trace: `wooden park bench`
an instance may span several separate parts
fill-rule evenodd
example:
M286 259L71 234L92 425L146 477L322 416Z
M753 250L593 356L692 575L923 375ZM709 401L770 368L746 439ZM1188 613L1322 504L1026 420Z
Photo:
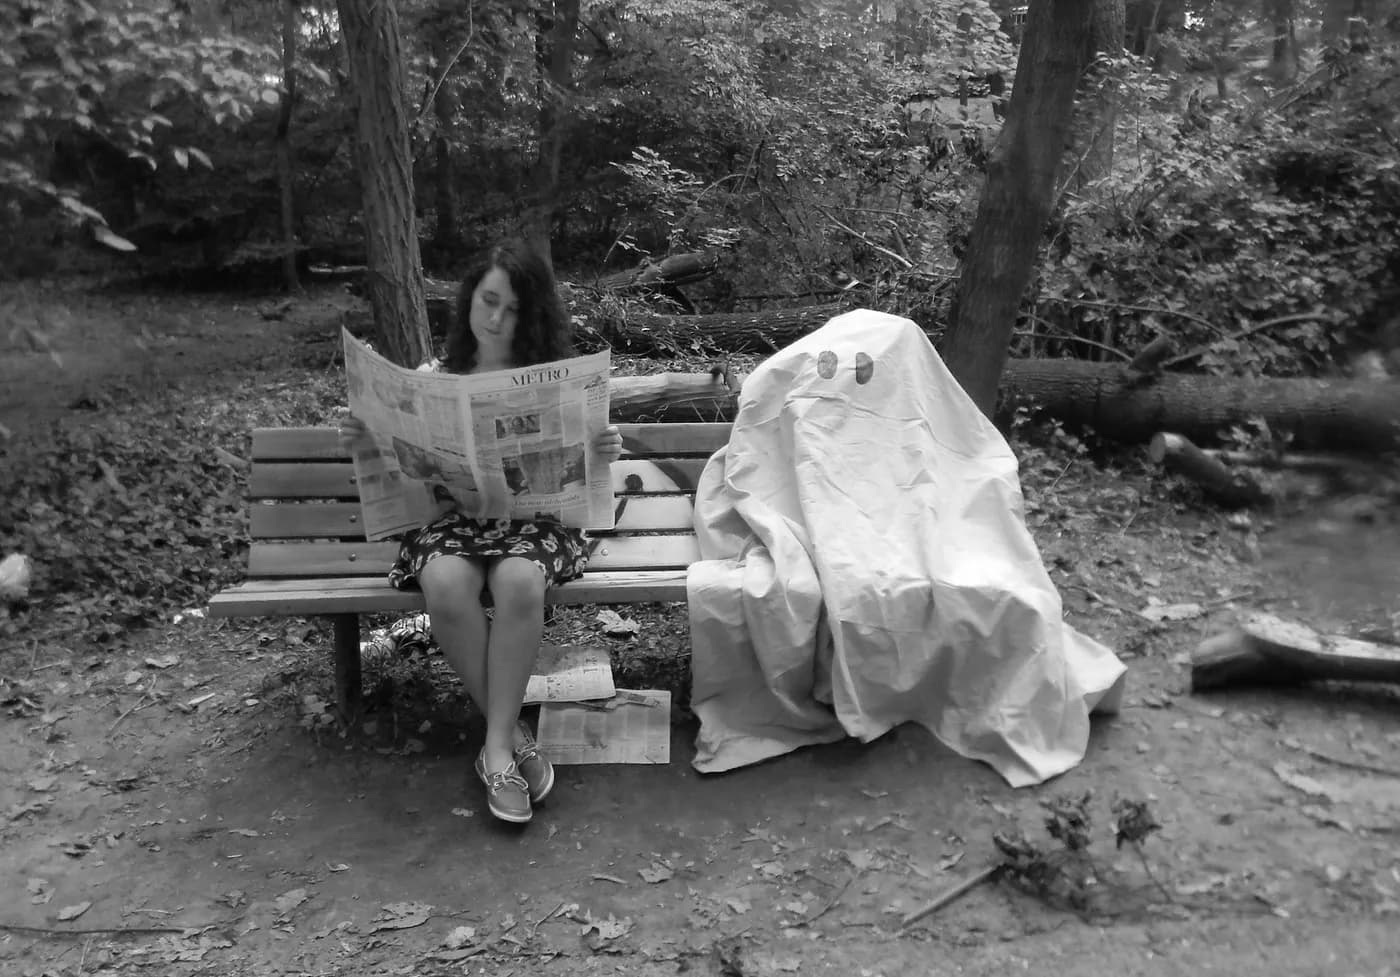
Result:
M420 611L424 606L421 592L391 589L385 577L398 552L398 541L366 542L351 459L339 447L335 428L320 428L270 428L254 430L249 487L251 541L246 580L213 596L208 613L213 617L328 616L333 620L336 698L347 716L358 714L361 694L360 613ZM613 531L589 533L594 545L584 576L549 591L548 601L558 605L635 603L686 600L686 568L699 557L692 519L694 486L709 456L729 440L730 423L650 423L619 425L624 439L624 457L611 468L618 520Z

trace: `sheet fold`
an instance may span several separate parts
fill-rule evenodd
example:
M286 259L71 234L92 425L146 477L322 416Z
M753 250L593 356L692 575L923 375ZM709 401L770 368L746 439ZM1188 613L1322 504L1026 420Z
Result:
M688 573L693 680L692 707L701 721L694 766L705 773L722 771L849 735L869 742L905 721L919 722L955 751L990 764L1014 787L1039 783L1076 765L1085 754L1091 709L1116 710L1125 670L1112 651L1063 623L1061 603L1025 524L1016 461L1008 445L957 384L920 329L910 320L867 310L846 313L766 360L744 383L731 439L707 464L697 488L695 522L702 558Z

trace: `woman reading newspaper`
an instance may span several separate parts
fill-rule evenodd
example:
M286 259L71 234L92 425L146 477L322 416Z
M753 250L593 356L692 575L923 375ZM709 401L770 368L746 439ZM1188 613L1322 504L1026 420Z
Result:
M436 641L486 721L485 743L475 761L475 772L485 785L491 814L504 821L523 823L554 786L554 773L519 714L542 636L546 588L579 576L588 558L582 532L553 522L473 518L451 507L427 525L405 535L388 581L398 589L422 588ZM460 291L457 313L449 329L445 359L437 369L468 374L530 366L571 356L569 321L548 264L524 244L512 241L492 248L466 275ZM616 427L607 427L597 436L593 448L607 463L618 459L623 443ZM340 443L351 451L367 432L363 420L348 414L340 424ZM480 597L489 589L495 614L488 620Z

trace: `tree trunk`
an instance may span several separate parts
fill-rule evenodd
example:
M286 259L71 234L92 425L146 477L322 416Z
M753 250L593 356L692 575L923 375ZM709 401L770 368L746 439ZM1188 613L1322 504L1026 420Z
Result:
M1194 445L1190 440L1172 432L1158 432L1149 443L1149 458L1155 463L1194 482L1210 497L1227 506L1234 507L1252 506L1267 501L1269 494L1250 473L1232 469L1220 459Z
M1400 646L1353 639L1342 635L1325 635L1303 625L1263 613L1253 613L1237 627L1203 640L1191 658L1191 689L1195 692L1232 685L1275 685L1324 680L1400 682Z
M1356 451L1370 453L1400 450L1400 384L1344 380L1282 379L1251 380L1195 374L1163 374L1150 379L1119 366L1068 360L1016 360L1007 363L1003 380L1002 414L1009 416L1013 407L1034 405L1049 415L1070 423L1093 425L1103 437L1133 443L1147 443L1157 431L1171 430L1205 443L1217 440L1222 431L1255 417L1264 419L1273 432L1293 434L1293 447L1323 451ZM674 392L681 406L706 419L732 419L733 399L710 373L645 378L652 386L646 406L651 410L666 398L658 390ZM642 379L619 377L613 380L614 409L625 408L626 384Z
M283 0L282 45L282 69L283 83L275 139L275 152L279 189L280 225L283 253L281 264L284 288L290 293L299 290L295 221L294 162L292 152L290 132L296 96L295 66L297 9L295 0Z
M1353 0L1324 0L1320 31L1320 35L1324 44L1335 45L1347 36L1348 26L1353 6Z
M451 81L445 76L433 96L433 106L436 125L434 140L435 160L434 179L436 219L433 243L440 254L454 255L461 247L460 225L458 219L458 206L448 134L451 128L456 102ZM445 40L440 31L432 34L432 49L437 72L451 71L447 61L449 54Z
M1077 174L1077 185L1083 186L1109 174L1113 164L1117 114L1117 85L1110 79L1102 79L1091 99L1085 107L1087 142L1080 151L1082 157ZM1093 56L1101 55L1116 59L1122 56L1125 31L1125 0L1094 0L1090 44Z
M657 375L613 377L610 382L610 419L614 422L709 421L733 420L737 412L737 394L743 378L730 381L724 376L713 373L666 373Z
M546 259L552 258L551 234L557 201L560 164L569 96L572 86L572 60L578 23L580 0L545 0L537 17L536 49L539 83L538 155L531 174L533 204L526 218L524 232L527 239Z
M1275 83L1282 84L1290 83L1297 77L1298 63L1294 30L1294 0L1264 0L1263 11L1265 22L1272 25L1273 31L1270 72Z
M1057 359L1010 361L1002 387L1001 411L1007 416L1016 406L1035 406L1063 422L1088 425L1103 436L1120 441L1145 442L1159 431L1173 431L1200 442L1214 442L1230 427L1258 417L1275 435L1291 435L1294 448L1351 451L1391 451L1400 449L1400 383L1328 379L1257 379L1191 374L1162 373L1149 378L1119 365Z
M991 415L1022 293L1032 278L1042 232L1052 208L1073 111L1075 92L1089 59L1090 26L1094 0L1040 0L1030 6L1006 123L988 161L986 182L963 263L949 327L943 343L943 354L951 371L983 412Z
M361 186L368 269L367 288L380 351L400 365L416 366L431 356L413 193L412 162L403 92L404 79L396 0L336 0L346 45L356 112L356 160Z

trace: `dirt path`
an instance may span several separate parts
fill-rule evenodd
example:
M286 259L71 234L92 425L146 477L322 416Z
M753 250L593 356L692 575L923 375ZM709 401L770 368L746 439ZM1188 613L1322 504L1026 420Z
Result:
M493 823L466 772L481 729L452 710L433 665L397 664L371 734L345 738L316 720L328 690L325 633L293 622L220 625L195 617L144 631L108 648L49 642L4 648L0 716L0 973L12 974L706 974L722 975L959 973L1400 975L1400 708L1395 688L1352 686L1189 695L1184 660L1201 635L1251 606L1335 628L1397 612L1400 529L1389 523L1356 524L1323 511L1242 532L1211 512L1115 508L1113 491L1149 492L1142 475L1087 473L1099 501L1034 527L1074 625L1118 649L1132 670L1124 713L1098 721L1086 763L1050 785L1013 792L987 768L954 756L921 730L906 726L874 743L816 747L722 777L702 778L689 767L695 726L678 714L669 766L562 768L555 797L523 832ZM1037 897L1003 881L986 884L904 932L900 918L998 857L992 834L1018 827L1049 852L1042 801L1093 793L1095 880ZM209 322L162 346L167 362L233 369L240 348L258 347L252 366L286 361L288 346L268 343L272 329L314 334L339 313L332 305L295 310L288 328L208 302ZM1150 877L1131 849L1114 850L1114 798L1146 801L1163 828L1144 843ZM1087 598L1084 586L1124 609L1245 594L1190 620L1154 624ZM109 379L132 373L110 359L46 401L55 417L74 390L110 394ZM1027 470L1028 498L1068 485ZM196 379L179 367L159 376L187 384ZM586 630L582 615L557 626Z

